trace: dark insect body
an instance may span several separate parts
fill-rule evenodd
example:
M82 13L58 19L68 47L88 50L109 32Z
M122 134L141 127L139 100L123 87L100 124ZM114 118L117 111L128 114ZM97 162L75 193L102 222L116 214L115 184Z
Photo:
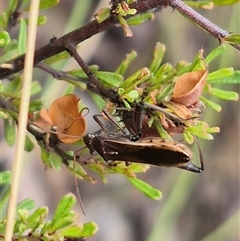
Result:
M132 162L149 164L151 165L171 167L176 167L187 170L192 172L199 173L204 169L201 160L201 167L197 166L191 162L192 156L193 156L191 150L186 146L182 144L177 142L164 140L158 137L150 137L133 141L130 140L130 136L126 135L120 135L119 133L113 134L109 134L102 130L90 134L85 135L83 139L92 154L96 151L106 162L111 161L125 161L127 164Z

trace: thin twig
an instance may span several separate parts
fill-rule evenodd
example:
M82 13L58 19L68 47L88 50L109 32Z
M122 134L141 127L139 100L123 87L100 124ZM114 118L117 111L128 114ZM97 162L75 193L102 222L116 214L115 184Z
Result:
M73 44L69 44L67 47L68 50L72 56L80 66L89 78L88 88L89 90L93 90L96 93L100 94L101 96L106 98L118 105L120 106L122 105L122 101L120 101L119 96L115 90L111 89L106 89L99 81L96 76L92 73L87 64L86 64L78 53L74 45Z
M192 22L198 26L199 26L204 30L210 34L215 37L221 42L222 42L222 40L220 40L228 35L228 32L220 28L207 19L205 18L190 7L185 4L184 2L180 1L176 1L176 5L175 3L174 8L175 9L181 13L184 16L191 20L192 20Z

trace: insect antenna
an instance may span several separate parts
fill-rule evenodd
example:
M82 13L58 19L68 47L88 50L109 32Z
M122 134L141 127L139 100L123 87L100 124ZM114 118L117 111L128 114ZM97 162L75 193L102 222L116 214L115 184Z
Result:
M204 169L204 163L203 159L204 159L202 151L198 140L194 135L194 139L195 139L198 151L200 161L200 165L201 167L200 168L202 172Z
M74 177L75 187L76 193L80 206L81 209L84 215L86 215L85 209L83 203L80 193L80 191L77 179L76 170L76 155L74 152L74 158L73 162L74 161L73 165L74 173Z

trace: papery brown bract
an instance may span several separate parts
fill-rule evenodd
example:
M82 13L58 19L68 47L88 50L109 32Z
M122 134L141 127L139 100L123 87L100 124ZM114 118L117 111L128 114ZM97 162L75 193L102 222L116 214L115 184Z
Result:
M73 94L69 94L58 98L51 104L48 110L42 109L37 120L33 123L38 126L44 130L49 130L49 133L53 131L50 129L54 129L54 132L63 143L74 143L78 141L83 135L86 129L86 124L85 120L82 115L82 111L79 112L78 105L80 98Z
M175 102L182 104L186 106L189 106L197 102L201 94L206 83L207 75L208 71L206 70L198 70L192 72L186 73L181 76L178 78L174 87L173 94L171 99Z

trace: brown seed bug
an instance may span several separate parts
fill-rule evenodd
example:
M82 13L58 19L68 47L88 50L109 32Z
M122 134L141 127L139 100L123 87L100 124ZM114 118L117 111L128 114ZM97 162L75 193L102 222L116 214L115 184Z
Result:
M131 115L137 119L139 127L134 127L133 122L127 122L132 118L128 117L123 117L126 127L130 134L118 133L108 133L105 127L100 130L91 134L86 134L83 139L86 145L92 154L96 151L106 162L111 161L125 161L127 164L132 162L149 164L159 166L176 167L197 173L200 173L204 168L202 159L200 155L201 164L201 168L190 162L193 156L191 150L186 146L180 143L174 141L164 140L159 137L153 137L141 138L141 115L142 109L138 105L135 112ZM102 125L95 115L94 119L102 126ZM127 113L126 111L123 115Z

